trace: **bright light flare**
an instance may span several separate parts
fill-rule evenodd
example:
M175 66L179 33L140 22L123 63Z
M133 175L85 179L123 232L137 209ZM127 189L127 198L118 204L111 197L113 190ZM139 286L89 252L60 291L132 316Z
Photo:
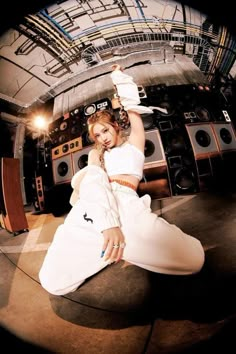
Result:
M34 121L34 125L37 129L44 130L47 128L47 124L45 118L42 116L39 116L35 117Z

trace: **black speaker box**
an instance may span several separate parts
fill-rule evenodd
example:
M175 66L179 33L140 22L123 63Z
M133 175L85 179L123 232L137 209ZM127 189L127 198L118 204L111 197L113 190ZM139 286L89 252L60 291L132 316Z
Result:
M51 143L51 146L52 148L63 144L70 140L70 121L68 117L64 118L66 117L63 116L54 121L49 124L48 131Z
M47 202L48 210L56 217L58 217L68 213L70 211L71 207L69 201L73 190L70 183L66 183L62 184L53 186L48 192L47 195Z
M197 84L177 85L167 86L163 84L146 87L147 98L145 103L151 106L157 106L168 109L166 114L158 112L159 115L168 116L178 115L178 117L186 123L207 122L230 122L231 120L227 102L221 93L215 90L207 84Z
M167 162L172 195L175 196L175 195L190 194L198 192L199 188L195 160L191 144L183 122L175 116L164 119L163 118L159 120L159 128Z

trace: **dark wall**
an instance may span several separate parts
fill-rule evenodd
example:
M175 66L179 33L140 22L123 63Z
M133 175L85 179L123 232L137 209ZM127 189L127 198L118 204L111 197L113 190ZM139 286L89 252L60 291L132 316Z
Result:
M14 153L14 142L16 131L16 125L9 123L6 122L0 119L0 157L13 157Z

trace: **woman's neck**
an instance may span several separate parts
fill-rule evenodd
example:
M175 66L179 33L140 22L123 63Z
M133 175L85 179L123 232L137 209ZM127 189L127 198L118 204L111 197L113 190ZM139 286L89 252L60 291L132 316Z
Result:
M115 146L113 147L118 147L123 145L127 140L127 138L125 137L120 137L117 142Z

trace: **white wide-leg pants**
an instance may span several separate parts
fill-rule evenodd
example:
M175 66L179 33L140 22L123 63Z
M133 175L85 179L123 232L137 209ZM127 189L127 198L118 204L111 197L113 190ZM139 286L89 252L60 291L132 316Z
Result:
M87 172L80 186L80 196L66 218L64 223L58 227L47 253L39 273L40 282L47 291L55 295L62 295L74 291L89 277L95 274L108 265L110 261L105 261L101 256L103 241L102 231L112 227L120 226L124 234L126 245L123 256L124 260L151 271L166 274L181 274L185 275L199 272L204 262L204 251L199 240L186 234L174 225L170 224L162 218L153 213L150 208L151 198L147 195L140 198L135 191L127 187L122 186L115 182L110 183L106 174L100 167L91 165L87 167Z

